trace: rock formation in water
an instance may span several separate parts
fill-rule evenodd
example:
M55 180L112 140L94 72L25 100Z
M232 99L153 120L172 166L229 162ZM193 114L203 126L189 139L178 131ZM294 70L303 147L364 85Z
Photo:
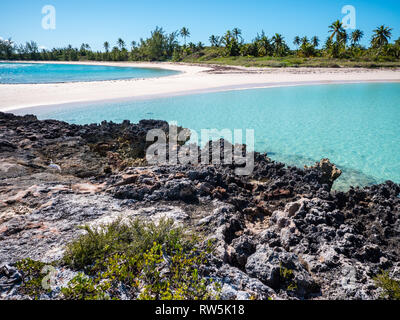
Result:
M313 167L302 169L271 161L265 154L255 153L255 168L250 176L236 176L234 166L212 165L191 165L147 166L144 157L147 145L145 138L148 131L155 128L168 132L168 123L161 121L141 121L138 125L126 121L121 124L105 122L99 125L72 125L57 121L39 121L33 116L18 117L11 114L0 113L0 299L18 299L25 298L18 292L22 277L14 266L17 261L27 257L47 262L60 259L66 244L83 233L75 227L90 223L112 221L120 217L134 217L149 221L156 221L162 217L173 218L177 223L193 228L215 240L216 246L213 256L206 268L209 275L222 284L222 299L288 299L378 299L382 291L372 279L382 270L388 270L393 278L400 278L400 186L392 182L362 188L352 188L346 192L331 192L332 183L340 176L341 171L325 159ZM282 275L282 270L290 270L290 280Z

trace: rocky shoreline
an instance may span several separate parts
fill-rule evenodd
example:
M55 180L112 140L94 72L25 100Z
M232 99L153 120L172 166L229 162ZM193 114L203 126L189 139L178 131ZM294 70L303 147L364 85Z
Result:
M134 125L127 121L121 124L104 122L99 125L72 125L54 120L40 121L34 116L21 117L0 112L0 299L25 299L18 291L22 279L15 265L17 261L27 258L48 262L60 259L67 244L83 233L77 226L112 222L119 217L133 217L148 221L158 221L161 217L172 218L176 223L200 232L216 243L212 259L205 268L208 275L221 283L221 299L378 299L383 292L372 279L383 270L388 270L393 279L400 279L400 185L391 182L362 188L352 188L346 192L331 192L332 183L340 176L340 170L325 159L311 168L300 169L272 161L264 154L255 153L255 168L250 176L242 177L235 175L233 166L201 165L147 166L144 157L147 146L145 139L148 130L159 129L168 132L168 122L147 120ZM290 283L282 276L281 269L290 270ZM71 270L62 270L61 274L67 275Z

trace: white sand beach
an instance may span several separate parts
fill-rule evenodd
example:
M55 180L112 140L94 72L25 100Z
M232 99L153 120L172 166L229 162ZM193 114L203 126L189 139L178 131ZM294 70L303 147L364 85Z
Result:
M389 82L400 81L400 69L319 68L279 68L281 69L230 67L182 64L174 63L122 63L86 62L82 64L153 68L161 68L180 71L178 75L156 78L124 80L46 84L0 84L0 111L4 112L31 107L56 105L57 104L135 99L141 99L197 93L272 87L317 84L372 82ZM75 62L71 64L80 64Z

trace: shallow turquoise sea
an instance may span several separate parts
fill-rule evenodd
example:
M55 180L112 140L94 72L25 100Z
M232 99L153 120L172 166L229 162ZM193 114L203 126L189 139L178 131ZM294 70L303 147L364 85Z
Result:
M178 72L161 69L141 68L118 67L83 65L51 64L8 63L0 63L0 83L17 84L26 83L30 84L35 83L57 83L66 82L89 81L116 80L138 78L145 78L165 76L177 74Z
M390 180L400 183L400 83L381 83L379 84L366 84L324 85L272 88L202 94L149 100L89 105L56 107L33 110L42 119L51 118L78 124L94 123L109 120L120 122L126 119L136 122L142 119L160 119L170 121L177 121L178 125L195 130L200 133L201 129L217 128L242 129L255 129L255 151L266 152L272 159L299 166L308 165L327 157L345 172L335 185L336 189L347 189L350 185L359 186Z

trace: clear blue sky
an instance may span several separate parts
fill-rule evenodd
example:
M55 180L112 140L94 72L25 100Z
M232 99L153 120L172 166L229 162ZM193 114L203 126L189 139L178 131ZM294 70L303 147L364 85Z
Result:
M156 26L161 26L168 32L177 30L184 26L189 27L191 34L190 41L208 43L208 39L211 34L221 35L227 30L236 27L242 29L244 40L250 41L263 29L268 36L278 32L282 34L290 45L296 35L311 37L317 35L323 42L328 34L328 25L336 19L342 19L341 8L345 5L352 5L356 8L357 18L357 27L365 32L364 45L368 42L375 27L384 23L393 28L393 39L400 38L400 0L273 0L203 0L197 1L185 0L45 0L0 0L0 38L11 38L18 43L34 40L40 45L48 48L65 46L69 44L79 47L82 42L89 43L93 49L100 50L107 39L113 46L119 36L128 43L147 37ZM56 30L43 30L41 22L43 17L41 10L44 5L53 5L56 9Z

